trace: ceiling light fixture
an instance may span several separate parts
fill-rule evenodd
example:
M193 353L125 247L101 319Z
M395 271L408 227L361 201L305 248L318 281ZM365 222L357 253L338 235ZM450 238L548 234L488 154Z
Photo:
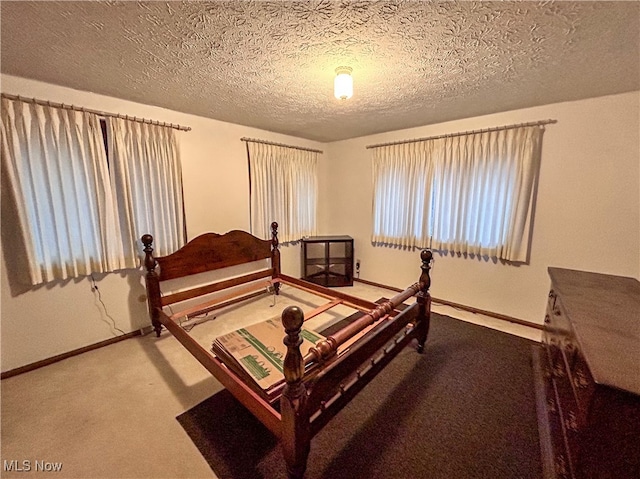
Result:
M336 68L336 76L334 80L334 94L337 99L345 100L351 98L353 94L353 79L351 75L352 71L351 67L344 66Z

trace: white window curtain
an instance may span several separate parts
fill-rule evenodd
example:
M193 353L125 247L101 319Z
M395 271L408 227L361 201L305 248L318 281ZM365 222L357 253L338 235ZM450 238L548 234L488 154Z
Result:
M539 167L542 136L544 130L540 125L496 130L375 148L373 152L374 174L373 241L407 247L427 247L443 251L492 257L514 262L527 262L530 228L535 188Z
M424 238L427 234L425 212L429 208L427 190L427 182L433 175L428 172L429 164L426 159L431 146L425 142L413 142L374 148L373 154L374 200L373 231L372 241L376 243L389 244L405 247L424 247Z
M128 267L138 267L141 252L140 239L142 235L148 233L153 235L155 252L159 256L170 254L185 244L185 231L181 166L175 131L173 128L118 118L107 118L107 140L110 170L119 216L124 255Z
M318 152L256 142L247 142L249 161L251 197L251 226L253 234L264 239L270 238L270 225L275 220L279 225L279 240L284 243L300 240L303 236L312 236L316 234L317 172Z
M31 285L124 268L119 240L119 226L116 217L99 118L91 113L56 108L2 98L2 172L14 201L19 224L16 232L27 255L28 279Z

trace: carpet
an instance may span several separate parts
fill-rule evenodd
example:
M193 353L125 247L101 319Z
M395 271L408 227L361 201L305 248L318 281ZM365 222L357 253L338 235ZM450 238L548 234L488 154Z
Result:
M531 360L532 341L433 313L431 328L424 355L417 354L413 346L408 346L368 385L312 439L305 479L453 479L536 479L542 477ZM176 418L220 479L286 479L286 474L280 448L276 438L226 391L222 390Z

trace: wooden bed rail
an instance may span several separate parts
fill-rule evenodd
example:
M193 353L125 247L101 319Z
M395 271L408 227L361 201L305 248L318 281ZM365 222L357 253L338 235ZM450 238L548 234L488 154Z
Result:
M430 280L429 273L432 256L431 251L425 250L421 252L422 266L421 264L422 273L420 280L407 288L402 292L389 299L344 328L316 344L316 346L310 349L303 359L305 365L314 362L321 362L334 355L342 344L360 332L389 314L406 300L411 297L421 292L428 294L428 290L430 286ZM284 324L285 318L284 312L282 318Z
M339 347L354 336L390 313L405 300L415 295L420 289L419 283L414 283L402 293L397 295L381 304L371 311L365 314L357 320L323 340L317 343L315 347L310 348L308 352L303 359L304 365L316 362L322 362L336 354Z
M384 321L378 326L367 334L367 339L356 343L336 361L332 362L318 374L310 383L306 383L308 396L307 401L307 407L309 415L311 438L333 417L389 363L416 336L411 333L425 324L413 324L417 317L417 303L405 309L392 321Z
M272 278L272 269L266 269L225 280L211 283L206 285L180 291L162 296L161 301L162 306L165 306L204 296L209 294L252 282L265 278Z

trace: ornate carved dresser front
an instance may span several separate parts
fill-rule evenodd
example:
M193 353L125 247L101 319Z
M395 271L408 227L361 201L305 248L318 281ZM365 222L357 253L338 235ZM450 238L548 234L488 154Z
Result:
M570 479L640 478L640 281L631 278L549 267L551 285L544 325L543 346L534 348L534 365L544 478Z

